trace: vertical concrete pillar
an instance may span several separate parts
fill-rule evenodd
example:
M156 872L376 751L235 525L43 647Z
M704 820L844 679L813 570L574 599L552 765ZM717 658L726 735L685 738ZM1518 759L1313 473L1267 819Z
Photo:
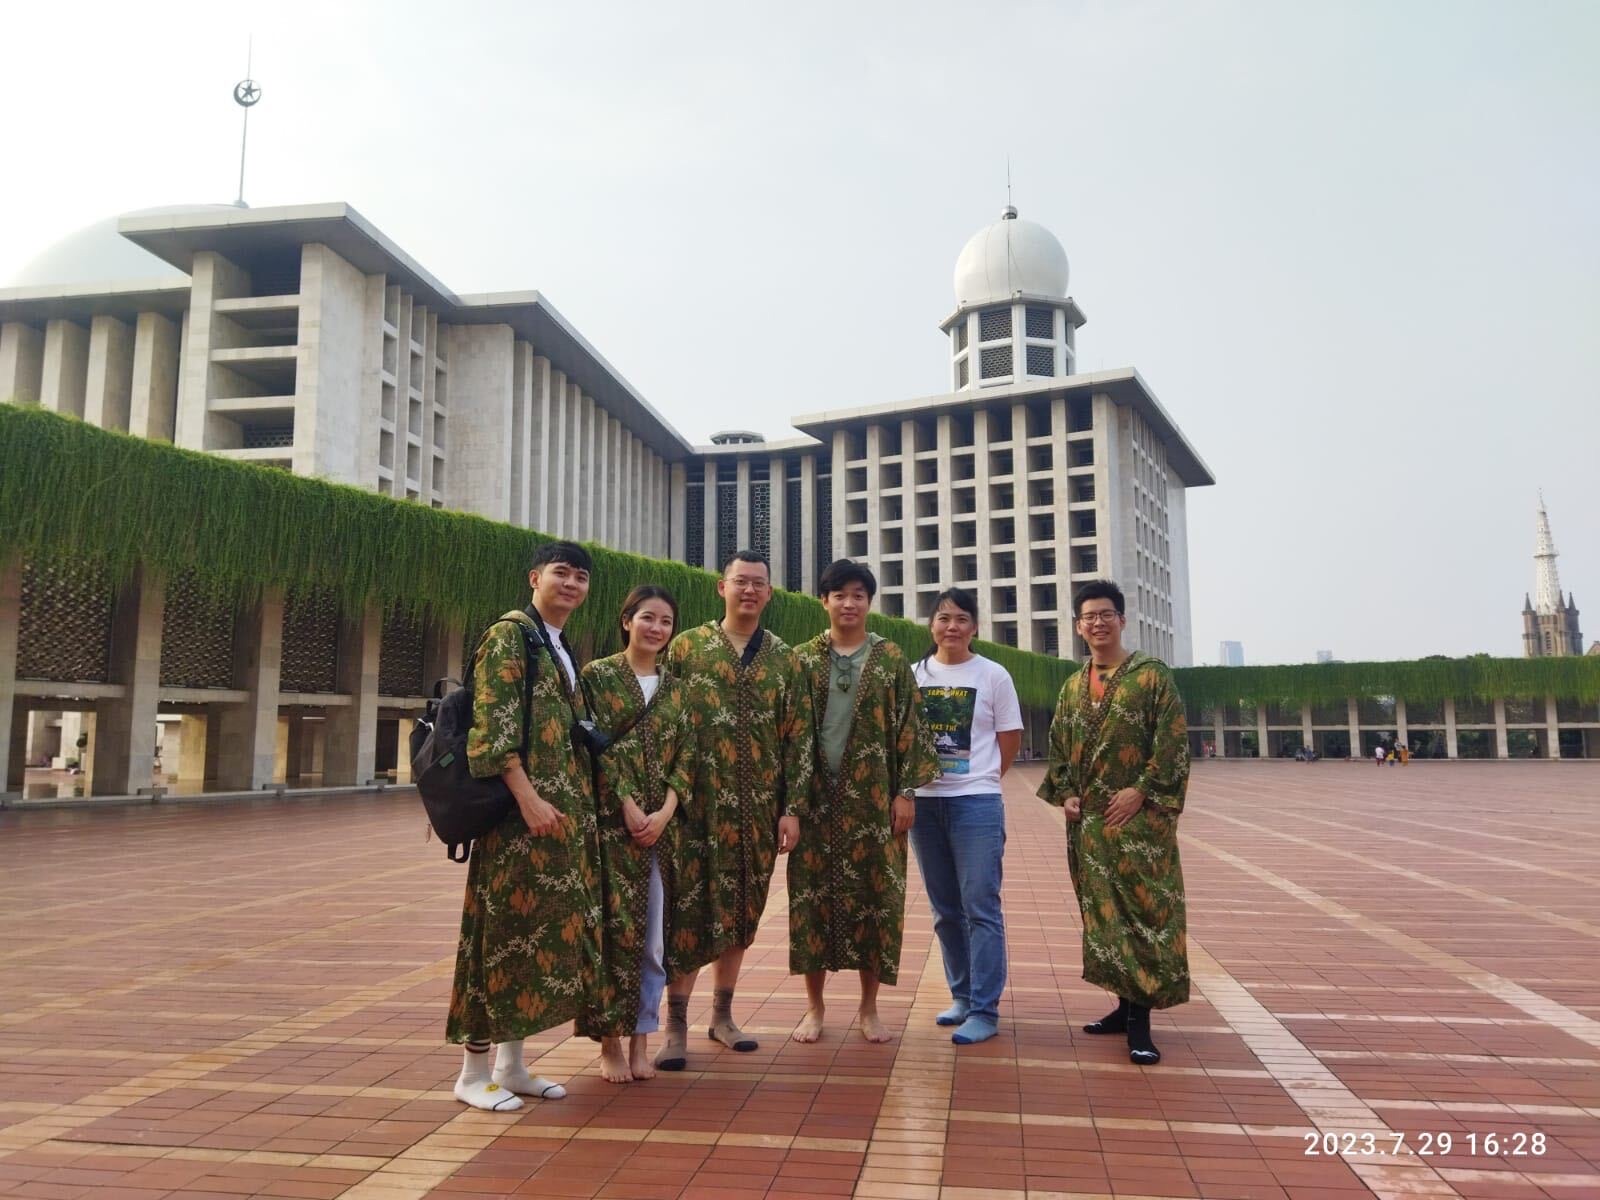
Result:
M1409 732L1406 705L1404 697L1396 696L1395 701L1396 732L1397 744L1409 746Z
M816 588L818 551L817 544L819 515L817 509L817 454L806 454L801 461L801 577L799 583L801 590L808 594L814 594Z
M1226 757L1226 733L1225 729L1226 713L1225 705L1220 704L1215 708L1212 733L1214 741L1215 752L1218 757Z
M671 516L669 555L673 561L685 562L687 538L687 468L684 462L675 462L670 466L670 482Z
M565 408L567 417L566 436L566 470L563 485L567 493L565 536L572 538L581 537L584 519L584 492L582 486L584 467L582 460L582 431L581 390L575 382L569 379L566 388Z
M0 562L0 792L11 792L14 771L16 786L20 789L27 746L27 710L16 703L16 671L20 617L21 564L18 559L6 564Z
M208 722L205 714L183 713L179 722L179 742L177 764L177 778L180 785L201 785L206 777L206 754L208 734Z
M400 784L410 784L412 780L412 768L410 750L410 738L417 721L409 717L403 717L398 720L398 747L395 770L395 783Z
M529 510L528 500L531 451L532 396L533 380L531 345L519 340L513 345L512 426L509 520L514 525L527 526Z
M236 631L234 680L248 695L243 703L218 706L217 737L206 739L217 744L216 778L225 789L258 790L274 779L282 652L284 600L281 590L270 590L251 611L241 615Z
M1352 757L1358 757L1363 754L1360 733L1360 721L1358 700L1351 696L1347 701L1347 717Z
M738 548L748 548L752 542L750 489L751 491L751 464L749 458L742 455L736 460L735 469L736 540Z
M1496 697L1493 702L1495 729L1496 757L1500 759L1509 759L1509 749L1504 700L1500 697Z
M179 329L175 323L157 312L139 313L134 333L131 373L128 431L136 436L168 442L174 441L179 361Z
M1000 599L999 588L994 585L994 564L991 543L992 522L989 515L990 459L990 431L989 412L979 409L972 412L973 428L974 495L976 500L975 551L977 567L977 580L974 590L978 593L980 608L980 636L992 640L999 640L992 614L998 612Z
M1459 757L1458 735L1455 703L1453 698L1446 698L1444 702L1444 714L1447 758L1452 760Z
M219 394L211 363L212 350L231 347L238 334L229 318L214 311L217 300L249 296L251 288L250 274L213 251L196 252L191 267L190 303L184 318L179 365L180 389L175 424L175 444L187 448L201 450L227 448L237 426L227 418L211 416L208 400ZM403 474L397 461L397 477ZM235 394L231 388L220 394Z
M576 461L574 475L576 510L573 526L575 538L589 540L594 537L594 476L595 464L591 453L594 419L594 405L591 397L575 390L576 434Z
M1268 730L1267 710L1265 703L1258 703L1256 710L1257 716L1258 758L1265 759L1270 756Z
M99 707L99 739L93 794L132 795L152 786L157 723L165 582L152 572L140 570L118 596L113 609L112 622L110 679L125 688L122 698L103 701Z
M834 431L832 454L831 496L832 544L818 547L819 555L825 564L841 556L848 544L848 539L845 532L848 510L846 499L848 484L848 434L844 429Z
M529 525L536 530L547 533L550 528L550 467L552 451L551 372L549 360L537 354L532 360L532 395L531 400L529 484L530 498Z
M352 697L349 705L329 708L325 723L326 751L324 782L330 785L367 785L374 779L378 707L378 679L382 626L382 607L373 603L355 620L347 622L338 641L337 690Z
M637 535L641 519L639 499L640 495L638 484L639 444L630 431L624 430L622 444L621 473L621 520L617 548L632 552L637 549Z
M611 455L613 418L597 405L595 410L594 451L595 471L594 484L596 515L595 540L607 546L615 546L619 511L614 482L616 465Z
M791 587L787 574L787 485L785 460L775 456L768 460L769 515L770 525L769 542L772 582L775 587Z
M47 323L45 335L40 400L42 406L52 411L83 417L88 365L88 331L82 326L64 319L54 319Z
M17 322L0 323L0 402L37 403L40 399L43 364L43 334L32 326Z
M460 628L429 620L424 629L423 655L424 669L424 688L430 695L435 682L440 679L463 680L463 632Z
M298 750L298 740L295 728L302 718L300 713L292 711L287 713L281 711L275 724L273 782L281 781L287 783L295 779L296 773L290 766L291 752Z
M708 458L705 463L704 484L703 541L703 561L700 565L711 571L718 571L722 564L717 561L719 557L717 512L718 508L718 461L714 458Z
M1312 727L1311 705L1307 703L1302 703L1301 710L1302 744L1314 744L1314 737ZM1359 750L1359 742L1352 749L1353 754ZM1352 732L1354 732L1354 720L1352 716Z
M1559 738L1559 721L1557 703L1557 696L1549 695L1545 698L1547 741L1547 758L1557 759L1560 757Z
M103 428L125 431L129 429L133 377L134 331L129 325L113 317L100 315L92 318L89 338L84 411L85 421Z
M550 373L550 397L551 431L546 532L557 537L565 537L569 533L567 526L568 424L567 383L565 373L553 369Z

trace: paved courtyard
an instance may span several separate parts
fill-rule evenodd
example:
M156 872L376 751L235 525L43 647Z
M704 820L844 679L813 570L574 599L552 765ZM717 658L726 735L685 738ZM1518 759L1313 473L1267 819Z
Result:
M330 800L0 813L0 1195L58 1198L545 1196L728 1200L837 1195L973 1200L1103 1196L1339 1200L1375 1195L1596 1198L1600 1182L1600 769L1568 764L1203 764L1197 767L1182 827L1196 1000L1155 1019L1164 1064L1141 1071L1118 1041L1076 1033L1107 1001L1080 981L1079 940L1057 813L1031 799L1037 766L1011 777L1006 896L1012 964L1000 1038L958 1051L932 1020L947 1001L925 902L914 880L900 987L884 993L894 1043L869 1047L845 1023L853 980L836 981L831 1026L819 1046L788 1042L803 996L786 974L781 870L761 939L747 962L737 1011L763 1041L759 1053L738 1056L704 1041L709 986L696 999L690 1071L620 1088L599 1079L594 1046L554 1032L529 1045L544 1074L572 1077L570 1098L502 1116L465 1111L449 1094L459 1054L440 1043L464 869L446 862L409 793Z

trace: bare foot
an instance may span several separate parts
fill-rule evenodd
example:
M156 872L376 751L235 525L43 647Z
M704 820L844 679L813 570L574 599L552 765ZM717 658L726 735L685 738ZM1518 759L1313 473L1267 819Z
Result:
M859 1014L860 1031L865 1040L873 1044L886 1043L892 1040L892 1036L885 1027L876 1011L869 1012L863 1012Z
M805 1015L792 1034L793 1040L800 1043L816 1043L823 1033L824 1011L820 1009L808 1009Z
M630 1037L629 1068L633 1080L648 1080L656 1077L656 1071L651 1062L648 1047L648 1035L641 1034Z
M631 1082L634 1078L622 1049L620 1038L608 1037L601 1040L601 1073L607 1081L618 1084Z

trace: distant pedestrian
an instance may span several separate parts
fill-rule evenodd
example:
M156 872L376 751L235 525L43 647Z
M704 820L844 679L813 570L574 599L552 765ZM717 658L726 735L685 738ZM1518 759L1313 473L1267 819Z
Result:
M1374 752L1375 762L1379 767L1383 766L1386 760L1387 754L1385 746L1380 742L1375 747Z

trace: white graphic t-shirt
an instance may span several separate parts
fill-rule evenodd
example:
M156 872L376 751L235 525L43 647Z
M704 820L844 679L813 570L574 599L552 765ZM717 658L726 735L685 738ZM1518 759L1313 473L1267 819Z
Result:
M1000 756L996 733L1023 729L1023 723L1016 688L1008 673L994 661L975 655L962 664L948 666L931 657L915 665L914 672L922 700L922 717L933 733L943 775L939 780L918 789L918 795L944 797L999 793L1000 789Z

